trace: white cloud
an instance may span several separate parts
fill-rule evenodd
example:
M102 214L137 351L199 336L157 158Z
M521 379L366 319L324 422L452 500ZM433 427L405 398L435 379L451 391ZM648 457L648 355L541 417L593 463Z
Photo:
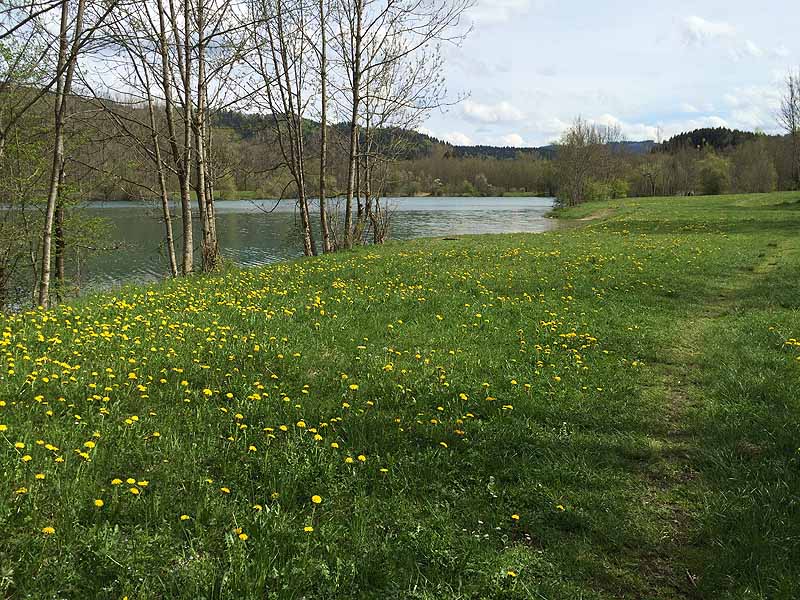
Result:
M503 101L492 105L466 100L462 106L463 113L465 117L471 120L486 123L500 123L520 121L525 118L524 113L507 101Z
M515 18L526 14L535 9L540 9L548 4L548 0L477 0L476 4L468 11L468 15L476 25L495 25L505 23Z
M715 40L722 38L731 37L735 35L735 29L729 24L725 22L716 22L708 21L698 16L690 16L683 19L682 23L684 38L686 42L692 45L703 45Z
M500 145L504 146L517 147L524 147L527 145L524 139L520 135L516 133L506 135L499 137Z
M764 56L764 51L758 46L750 40L746 40L744 47L746 53L753 57L758 58Z
M791 53L789 49L784 45L780 45L772 49L771 53L774 57L779 58L788 58Z
M693 105L689 103L684 102L679 105L680 112L687 113L697 113L702 112L698 108Z
M452 132L441 135L440 139L453 145L462 146L470 146L475 144L472 139L464 133L455 131L457 132Z

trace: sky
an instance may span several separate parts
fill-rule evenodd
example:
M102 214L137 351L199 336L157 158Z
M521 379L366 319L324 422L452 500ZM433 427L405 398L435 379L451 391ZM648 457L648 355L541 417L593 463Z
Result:
M800 0L478 0L468 14L473 29L461 46L445 46L445 70L449 99L462 101L432 114L419 130L458 145L542 146L556 140L577 116L600 124L619 125L628 141L656 139L697 128L719 126L776 132L775 115L788 70L800 68Z

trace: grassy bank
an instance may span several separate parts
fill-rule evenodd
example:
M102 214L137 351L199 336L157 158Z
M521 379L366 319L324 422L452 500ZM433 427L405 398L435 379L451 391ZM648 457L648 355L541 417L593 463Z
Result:
M0 589L7 598L69 598L793 598L800 595L800 451L800 318L800 194L628 200L562 212L565 217L603 216L580 227L546 234L423 240L101 296L55 310L6 317L0 324Z

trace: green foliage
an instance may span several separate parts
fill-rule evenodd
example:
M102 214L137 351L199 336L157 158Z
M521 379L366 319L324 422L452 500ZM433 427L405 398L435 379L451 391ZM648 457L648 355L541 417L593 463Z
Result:
M677 152L684 148L701 149L709 148L718 151L726 150L757 139L758 134L751 132L719 127L717 128L702 128L676 135L663 143L660 149L667 152Z
M712 152L708 152L698 163L698 184L703 194L710 195L716 195L721 194L728 190L731 184L730 163L728 160Z

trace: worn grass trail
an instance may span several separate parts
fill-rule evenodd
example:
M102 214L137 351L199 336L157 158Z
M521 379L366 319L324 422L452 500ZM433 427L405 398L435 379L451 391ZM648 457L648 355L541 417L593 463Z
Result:
M587 222L552 233L417 241L114 292L57 308L0 318L0 598L372 599L697 599L767 600L800 597L800 316L800 194L633 200L580 207L562 215Z
M659 452L646 465L643 481L650 491L644 495L654 507L663 534L655 552L643 555L642 568L650 586L647 598L796 598L800 569L795 564L800 546L798 526L797 443L799 406L797 365L787 358L785 338L799 327L797 280L800 273L800 240L788 224L800 225L797 200L751 197L752 206L761 204L761 227L754 225L753 216L726 210L727 222L720 223L719 235L736 243L726 250L736 257L725 270L708 276L674 323L672 338L661 348L652 364L652 383L642 383L654 405L665 407L662 426L653 436ZM631 206L623 204L583 217L590 220L616 209L615 218L630 227ZM738 209L747 203L742 199L727 201ZM571 215L581 215L585 208L571 210ZM787 210L776 220L774 210Z

